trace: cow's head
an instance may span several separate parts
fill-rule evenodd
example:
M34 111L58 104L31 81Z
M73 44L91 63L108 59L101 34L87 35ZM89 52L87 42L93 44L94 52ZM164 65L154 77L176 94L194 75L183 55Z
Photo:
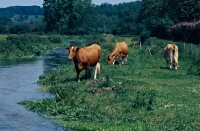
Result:
M109 55L107 59L108 59L108 65L114 64L115 58L115 56L113 55Z
M177 68L179 67L178 62L174 62L173 65L175 69L179 69Z
M73 58L75 57L77 52L79 49L79 47L73 44L72 45L66 48L66 50L70 51L69 52L68 59L69 60L75 59Z

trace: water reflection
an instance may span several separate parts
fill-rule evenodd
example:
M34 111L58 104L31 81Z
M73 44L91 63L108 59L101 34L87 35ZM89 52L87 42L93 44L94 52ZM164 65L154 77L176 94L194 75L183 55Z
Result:
M51 72L56 69L60 66L67 64L68 60L67 58L69 53L65 48L67 47L63 47L63 48L52 50L50 50L44 54L44 73L45 75L49 73L50 72ZM74 44L80 47L80 46L84 44L80 41L76 40L68 40L69 45Z
M54 50L51 50L45 53L44 58L44 73L45 75L49 73L50 72L51 72L60 66L67 64L68 59L67 61L67 59L68 53L66 49L62 48Z

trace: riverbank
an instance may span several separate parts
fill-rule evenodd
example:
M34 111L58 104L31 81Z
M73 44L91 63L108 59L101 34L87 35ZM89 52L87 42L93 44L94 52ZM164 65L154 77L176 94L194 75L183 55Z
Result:
M85 81L83 76L80 83L76 81L76 75L73 62L71 62L48 75L40 76L41 91L49 92L55 95L55 98L52 98L40 100L26 100L19 103L24 105L31 110L38 112L54 120L65 128L66 127L77 130L105 130L114 131L145 130L197 130L200 128L199 124L200 118L196 117L199 113L199 102L200 84L198 71L199 69L199 58L195 56L185 54L183 49L181 47L182 43L175 43L180 47L179 54L180 55L179 60L180 68L177 70L169 70L162 55L164 48L169 41L158 40L154 39L150 44L148 42L143 44L141 49L138 44L127 42L129 45L129 59L128 64L122 65L107 65L107 56L112 48L112 45L106 43L101 44L103 51L101 57L101 74L97 76L97 80L90 79ZM150 46L150 54L147 46ZM80 75L84 76L84 70Z
M20 35L0 35L0 47L1 45L0 54L0 60L13 60L22 58L27 57L40 56L47 51L50 50L58 48L63 48L67 46L68 46L68 38L63 36L55 35L42 35L26 34L22 34Z
M50 98L51 94L39 92L38 89L37 81L40 75L43 75L43 73L49 71L51 65L42 59L45 57L32 57L34 58L18 59L19 60L0 61L0 100L1 98L0 105L0 130L5 131L12 131L10 130L17 131L40 131L38 130L47 131L62 131L62 127L51 120L47 118L42 117L37 113L32 112L28 110L23 106L16 103L25 100L38 99Z

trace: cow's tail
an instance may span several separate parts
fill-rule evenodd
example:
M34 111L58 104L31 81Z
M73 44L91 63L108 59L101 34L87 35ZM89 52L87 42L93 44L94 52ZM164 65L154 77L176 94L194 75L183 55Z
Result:
M98 73L100 73L100 65L99 61L96 65L97 74Z
M100 65L99 61L96 65L95 70L94 79L96 79L97 73L100 73Z

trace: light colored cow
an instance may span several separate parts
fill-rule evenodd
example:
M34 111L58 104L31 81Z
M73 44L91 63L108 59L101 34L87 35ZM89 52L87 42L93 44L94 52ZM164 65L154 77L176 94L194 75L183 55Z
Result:
M167 68L168 66L171 70L174 66L175 69L178 69L179 66L178 61L178 46L174 44L168 44L164 49L164 57L166 61L167 65Z
M120 65L124 63L123 60L124 58L126 63L128 62L128 47L126 43L124 42L120 42L116 44L115 47L110 55L108 55L108 64L111 65L109 64L114 64L115 63L115 59L118 58L120 59Z

